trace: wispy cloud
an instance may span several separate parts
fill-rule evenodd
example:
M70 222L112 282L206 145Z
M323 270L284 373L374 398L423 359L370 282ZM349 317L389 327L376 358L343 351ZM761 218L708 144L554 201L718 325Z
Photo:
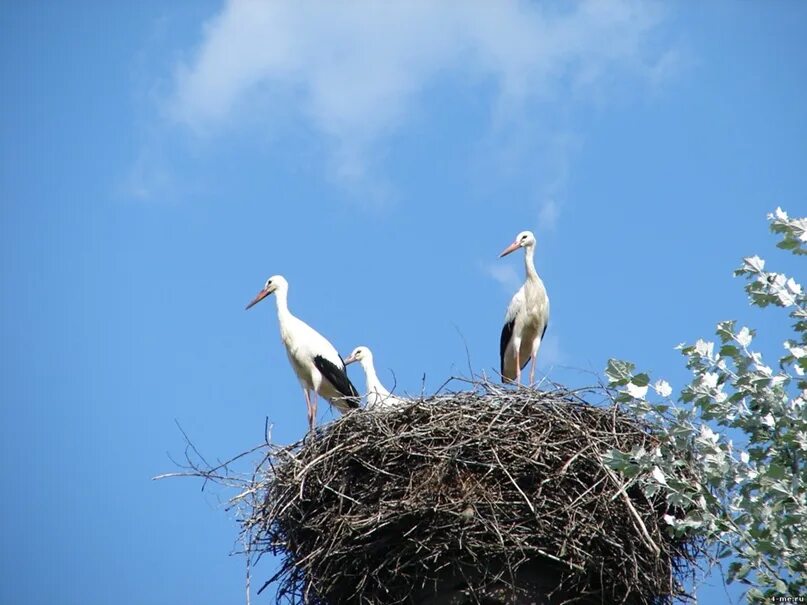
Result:
M271 124L291 115L303 120L329 141L335 172L345 179L362 179L374 146L403 125L422 91L450 71L464 76L469 85L484 81L494 85L496 102L491 111L491 127L504 130L515 124L531 102L558 98L599 99L623 73L654 81L670 70L671 54L650 45L651 34L662 20L661 5L631 0L595 0L558 4L508 0L496 2L410 0L406 2L364 2L316 3L297 0L231 0L205 25L199 47L178 67L167 110L172 119L201 134L214 134L256 119ZM545 218L557 220L557 210L549 206Z
M560 205L555 198L545 198L541 204L538 215L538 222L541 227L547 230L554 230L560 215Z
M544 179L539 189L538 208L538 228L544 232L553 231L556 227L561 215L563 205L564 205L574 157L582 145L582 138L567 130L561 130L547 137L544 170L548 177Z
M512 264L492 263L485 263L481 265L482 271L491 278L502 286L505 290L515 292L521 284L521 279L518 273Z
M541 343L540 350L538 357L538 366L543 369L550 370L555 365L564 363L566 359L560 345L560 340L556 332L550 327Z

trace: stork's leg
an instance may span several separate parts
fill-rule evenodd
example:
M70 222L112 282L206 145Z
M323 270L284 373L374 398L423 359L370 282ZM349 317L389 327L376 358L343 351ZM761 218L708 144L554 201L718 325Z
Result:
M532 348L531 359L530 381L530 385L535 385L535 373L537 362L537 357L539 348L541 343L541 339L539 338L534 341Z
M520 384L521 378L521 369L520 348L520 344L515 350L516 377L515 382L516 384Z
M314 425L313 424L312 406L310 398L309 390L307 388L303 388L306 402L307 410L307 417L309 428L309 432L313 432Z
M312 395L311 399L312 405L312 431L314 426L316 423L317 416L318 400L318 394L316 390L312 390Z
M521 341L520 337L514 335L511 341L511 343L514 359L515 357L515 377L514 384L520 384L521 374L521 362L520 355Z

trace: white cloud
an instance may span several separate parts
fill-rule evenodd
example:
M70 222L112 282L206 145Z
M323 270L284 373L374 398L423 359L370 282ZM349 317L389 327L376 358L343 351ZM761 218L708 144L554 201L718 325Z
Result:
M521 279L518 273L512 264L496 263L489 263L481 265L483 272L495 281L499 283L505 290L510 291L514 294L521 284Z
M545 137L546 156L543 161L544 171L548 175L540 189L538 220L538 228L545 232L553 231L557 225L564 205L574 156L582 146L582 138L567 131L561 131Z
M463 76L468 84L492 83L496 94L491 120L494 129L510 128L533 102L557 99L599 99L627 73L652 83L670 69L671 54L664 49L648 48L648 40L663 18L658 4L628 0L595 0L556 4L509 0L495 2L410 0L406 1L317 3L300 0L231 0L205 25L199 47L177 70L168 115L199 133L216 133L248 120L283 121L291 114L307 122L331 143L337 172L346 178L361 178L372 147L400 127L424 90L450 72Z
M550 370L553 366L564 363L566 358L561 349L559 337L550 325L544 338L541 343L540 350L538 356L538 366L543 369Z
M556 226L560 213L560 204L553 198L548 198L543 201L539 210L539 217L538 215L539 225L546 230L552 230Z

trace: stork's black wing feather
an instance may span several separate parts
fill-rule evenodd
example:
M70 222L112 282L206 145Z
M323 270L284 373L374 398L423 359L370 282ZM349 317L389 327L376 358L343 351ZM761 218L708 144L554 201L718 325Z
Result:
M314 357L314 365L322 374L345 399L343 400L349 408L359 408L360 397L356 389L349 379L344 368L344 362L341 368L332 362L321 356L318 355Z
M504 374L505 353L509 342L513 334L515 319L505 323L502 329L500 340L500 370L503 382L505 381Z

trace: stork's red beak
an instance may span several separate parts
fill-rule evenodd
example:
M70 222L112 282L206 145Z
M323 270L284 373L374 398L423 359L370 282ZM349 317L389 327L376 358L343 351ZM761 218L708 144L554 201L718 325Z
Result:
M513 252L518 249L520 247L518 242L514 242L504 250L502 252L499 256L499 258L501 258Z
M352 355L343 360L345 365L346 366L356 361L356 360L355 356L352 356Z
M252 307L269 295L271 292L265 289L260 291L252 301L246 306L246 311Z

